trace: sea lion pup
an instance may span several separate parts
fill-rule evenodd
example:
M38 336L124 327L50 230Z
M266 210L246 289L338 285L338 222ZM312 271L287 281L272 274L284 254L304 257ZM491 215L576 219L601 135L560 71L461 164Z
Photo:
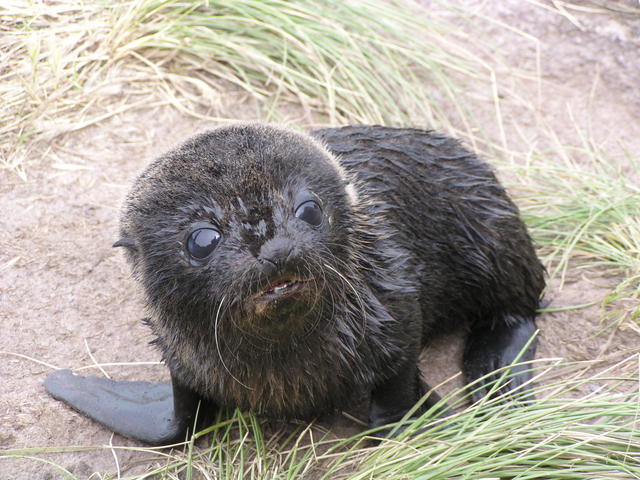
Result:
M370 427L398 421L429 388L420 379L417 361L421 349L437 332L460 326L468 328L463 366L468 382L510 364L530 340L535 328L534 319L544 285L543 269L516 208L488 166L450 137L416 129L375 126L352 126L315 131L310 136L273 126L245 124L219 128L199 135L151 163L137 179L124 205L119 246L124 247L136 278L143 284L150 314L149 322L171 373L172 386L74 376L68 371L56 371L45 381L48 392L118 433L157 445L183 440L200 404L199 416L231 405L276 418L308 418L347 405L364 392L370 393ZM503 389L514 389L531 378L522 367ZM520 360L530 360L535 352L533 341Z

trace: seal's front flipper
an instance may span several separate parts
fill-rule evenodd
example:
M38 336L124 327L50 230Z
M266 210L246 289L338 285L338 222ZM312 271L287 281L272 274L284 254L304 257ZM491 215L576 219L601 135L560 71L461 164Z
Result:
M369 429L397 422L431 389L421 378L417 363L402 369L397 374L376 387L372 392L369 407ZM415 414L416 417L438 403L441 399L439 395L432 391ZM394 428L390 427L376 432L375 436L382 438L389 437ZM440 416L448 414L448 412L440 412ZM395 432L402 431L402 427Z
M154 445L164 445L184 441L188 430L192 427L200 398L196 393L172 379L172 385L167 383L157 384L146 382L137 382L115 381L105 378L76 376L69 370L57 370L45 379L45 387L50 395L104 425L119 434Z
M520 387L530 380L532 376L529 365L520 365L520 363L532 360L535 353L536 339L532 338L535 332L536 328L533 318L527 318L512 316L506 316L491 327L483 323L473 327L466 340L463 364L467 382L472 382L484 376L488 375L480 384L475 384L470 388L474 391L471 398L475 402L488 395L492 388L494 382L502 377L504 370L491 375L494 371L510 365L517 359L504 382L491 396L496 396L518 388L517 392L530 392L531 384ZM529 393L520 393L517 399L524 400L532 399L533 395Z

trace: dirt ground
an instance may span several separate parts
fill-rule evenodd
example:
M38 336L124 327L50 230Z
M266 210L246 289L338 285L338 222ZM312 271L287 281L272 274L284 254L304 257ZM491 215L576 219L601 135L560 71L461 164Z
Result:
M100 374L93 363L159 362L159 353L147 343L153 338L141 322L145 309L121 252L110 247L117 238L119 206L134 177L150 159L199 130L211 125L185 116L169 107L133 110L43 145L27 167L27 182L4 170L0 182L0 371L0 449L55 446L139 445L106 430L46 395L42 381L55 368L88 368L79 372ZM468 31L470 45L477 36L493 38L502 61L495 67L501 89L518 90L523 102L504 102L502 114L510 149L527 148L540 125L550 126L567 144L577 138L570 115L614 158L622 158L622 151L640 152L640 4L631 1L603 2L616 9L603 13L596 2L582 2L583 11L567 10L573 17L528 2L516 1L490 2L459 0L454 2L488 18L450 15L448 19ZM600 327L601 309L597 307L540 316L541 338L537 356L579 360L601 358L606 366L640 351L640 339L632 329L594 337ZM98 451L57 454L46 457L84 479L95 471L106 473L144 471L144 453L106 449ZM603 298L610 280L593 273L570 276L562 289L553 284L548 292L554 306L582 304ZM450 361L452 348L459 350L460 339L448 338L440 341L424 356L425 375L434 383L457 372L458 364ZM37 460L0 458L0 479L64 479L60 471ZM155 380L168 378L162 364L104 366L113 378ZM243 96L231 92L221 100L221 115L242 120L259 120L258 110L251 105L238 106ZM491 92L477 88L474 112L499 137ZM514 75L512 69L530 74L526 76ZM535 104L535 113L526 107Z

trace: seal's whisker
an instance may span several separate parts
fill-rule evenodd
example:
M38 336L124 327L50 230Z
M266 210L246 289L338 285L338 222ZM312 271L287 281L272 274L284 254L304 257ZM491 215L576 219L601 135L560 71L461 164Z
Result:
M219 303L218 309L216 313L215 321L214 326L214 336L216 348L217 353L220 361L223 367L232 378L238 383L249 390L252 390L252 388L248 386L238 379L231 371L227 366L221 353L219 343L218 332L217 334L220 315L220 311L226 297L222 297Z

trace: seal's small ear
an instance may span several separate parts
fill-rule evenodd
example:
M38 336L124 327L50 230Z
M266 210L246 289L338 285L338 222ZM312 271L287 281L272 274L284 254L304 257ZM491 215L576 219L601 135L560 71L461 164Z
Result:
M136 247L134 239L130 237L123 237L117 241L111 246L114 247L125 247L129 248L136 249Z

